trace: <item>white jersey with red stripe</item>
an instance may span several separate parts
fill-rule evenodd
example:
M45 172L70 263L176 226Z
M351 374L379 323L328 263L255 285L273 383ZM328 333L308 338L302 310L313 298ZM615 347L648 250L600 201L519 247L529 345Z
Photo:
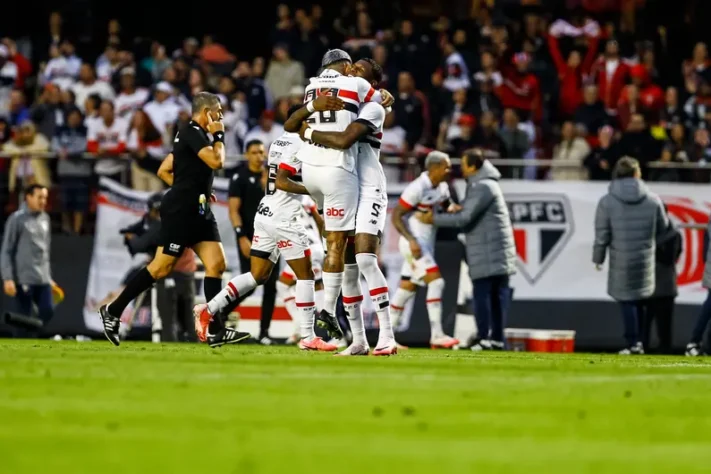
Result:
M426 212L449 201L451 196L448 184L444 181L435 187L430 179L428 172L425 171L407 186L400 197L399 204L409 210ZM435 240L436 230L433 225L420 222L414 214L409 217L408 222L409 230L417 240L433 246Z
M379 188L385 191L386 180L384 171L380 162L380 150L383 133L383 126L386 114L386 110L379 104L371 102L361 105L356 121L367 125L371 131L368 135L360 139L358 145L357 164L358 176L361 188L369 186Z
M303 143L298 134L285 132L270 145L268 155L268 177L265 195L260 202L256 218L283 219L290 219L302 214L302 195L289 193L276 188L276 175L279 168L288 170L293 176L301 172L301 164L296 156Z
M317 96L326 94L340 98L344 103L344 109L337 111L326 111L314 112L307 121L313 130L342 132L357 118L361 104L371 102L381 103L383 97L365 79L351 76L345 76L332 69L326 69L318 77L312 78L305 92L304 103L308 103L314 100ZM345 150L330 149L307 141L298 154L299 161L312 166L339 167L351 172L355 172L356 154L355 146Z

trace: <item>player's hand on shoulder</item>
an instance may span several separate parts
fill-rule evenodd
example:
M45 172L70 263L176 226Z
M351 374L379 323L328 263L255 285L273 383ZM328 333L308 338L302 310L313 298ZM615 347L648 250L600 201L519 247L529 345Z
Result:
M395 101L395 99L393 95L388 91L384 89L381 89L380 91L382 98L381 106L385 107L389 107L393 105Z
M211 118L209 114L207 114L208 118L208 127L207 125L208 131L212 134L213 134L217 132L224 132L225 128L224 124L220 119L219 121L215 121Z
M344 103L340 98L326 95L321 95L313 101L314 110L319 111L338 111L344 109Z

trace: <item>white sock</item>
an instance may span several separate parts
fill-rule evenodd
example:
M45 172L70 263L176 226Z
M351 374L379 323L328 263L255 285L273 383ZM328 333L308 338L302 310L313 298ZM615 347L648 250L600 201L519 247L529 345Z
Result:
M340 294L344 276L343 272L335 273L323 272L324 294L324 304L323 309L331 315L335 315L337 300Z
M315 302L317 311L320 312L324 307L324 289L322 288L320 289L315 290Z
M356 257L357 264L367 283L372 301L376 310L379 323L379 340L389 339L394 337L390 312L389 293L386 279L378 265L377 256L373 254L358 254Z
M360 344L367 345L367 341L365 335L365 330L361 306L363 298L360 283L360 272L357 264L346 264L344 274L342 287L344 308L346 312L351 328L353 339L353 344Z
M432 338L444 336L441 323L442 311L442 296L445 284L443 278L438 278L428 284L426 299L426 304L430 322Z
M238 297L256 288L257 287L257 283L251 273L244 273L232 279L228 282L226 287L221 290L212 300L208 302L208 311L213 315L227 306L238 298Z
M392 326L395 328L399 327L402 314L407 303L415 294L415 292L398 287L390 304Z
M301 324L301 329L300 333L301 337L309 340L315 337L314 330L315 311L314 292L314 286L315 284L313 280L297 280L295 287L295 306L297 307Z
M294 334L300 334L300 317L295 302L295 285L290 286L278 280L276 283L277 299L282 301L286 309L294 324Z

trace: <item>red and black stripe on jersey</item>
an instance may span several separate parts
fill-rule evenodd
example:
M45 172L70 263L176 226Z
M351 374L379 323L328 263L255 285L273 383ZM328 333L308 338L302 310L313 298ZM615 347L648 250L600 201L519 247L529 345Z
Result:
M376 149L380 149L383 133L377 131L377 127L369 121L361 118L360 118L355 121L361 123L369 127L369 129L372 131L367 135L358 140L360 144L361 143L365 143L370 145Z

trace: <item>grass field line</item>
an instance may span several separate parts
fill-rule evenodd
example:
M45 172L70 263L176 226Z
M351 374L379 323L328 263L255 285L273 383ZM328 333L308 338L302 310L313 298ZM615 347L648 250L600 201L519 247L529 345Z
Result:
M142 373L132 373L124 378L115 371L98 368L87 370L73 371L66 369L57 370L57 368L43 370L15 371L0 370L0 379L30 379L45 378L57 380L68 379L83 379L87 377L94 379L115 380L125 378L134 381L144 380L151 381L188 381L231 380L238 381L247 379L256 380L268 380L277 376L281 379L296 380L350 380L379 379L390 381L397 380L401 381L450 383L460 385L465 382L507 384L518 385L522 383L535 384L548 384L554 379L561 383L597 384L660 381L711 380L711 373L683 374L668 373L658 374L641 374L599 375L563 373L552 375L530 375L492 374L488 372L450 375L438 374L414 374L356 370L335 373L331 370L319 372L312 369L302 370L289 369L277 372L271 371L259 372L251 371L241 371L238 365L225 372L175 373L158 372Z

